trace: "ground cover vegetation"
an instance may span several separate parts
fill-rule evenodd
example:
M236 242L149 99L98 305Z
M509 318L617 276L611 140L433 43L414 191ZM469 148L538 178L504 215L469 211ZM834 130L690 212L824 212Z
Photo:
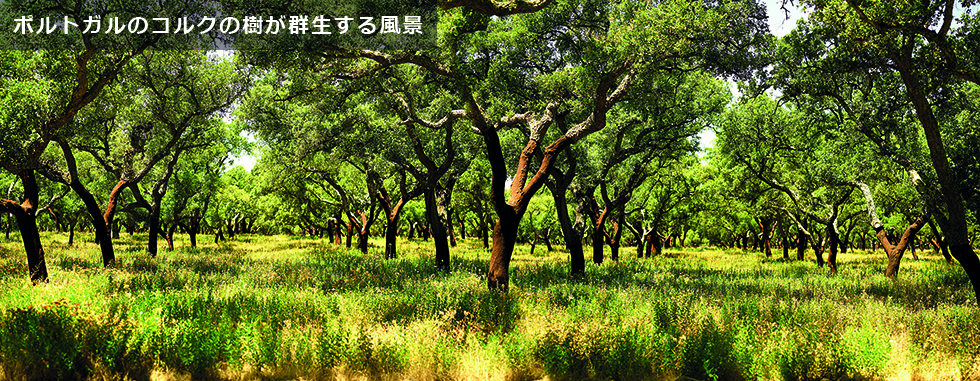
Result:
M841 255L838 275L831 275L807 262L766 258L762 253L731 249L667 249L654 258L625 258L609 266L589 266L582 275L568 277L568 253L516 246L511 290L507 294L487 290L481 279L490 255L478 239L460 240L448 272L434 270L431 241L399 239L402 254L395 260L384 260L382 238L371 239L368 254L332 243L330 238L246 235L227 243L207 243L194 250L186 237L176 241L177 250L154 259L144 255L145 234L125 235L118 240L117 267L104 271L93 233L79 234L84 242L69 250L65 234L42 234L51 249L51 281L39 287L19 275L26 269L15 240L1 244L4 276L0 333L3 377L10 379L160 378L179 379L524 379L673 379L680 375L696 379L970 379L980 372L978 315L967 276L936 253L922 253L919 260L907 263L898 282L881 277L882 254L856 250Z
M977 303L980 299L980 262L972 246L978 236L980 108L975 2L801 1L804 17L785 37L771 34L765 5L757 1L464 0L440 1L436 45L423 51L368 50L321 46L314 50L212 52L168 49L158 38L108 34L85 37L84 51L0 51L0 226L3 230L2 369L7 378L146 377L153 372L217 378L302 377L660 379L681 375L701 379L975 378L977 373ZM36 10L82 20L84 6L40 1ZM250 168L231 164L243 155L257 160ZM193 13L192 2L159 3ZM710 130L713 142L699 141Z

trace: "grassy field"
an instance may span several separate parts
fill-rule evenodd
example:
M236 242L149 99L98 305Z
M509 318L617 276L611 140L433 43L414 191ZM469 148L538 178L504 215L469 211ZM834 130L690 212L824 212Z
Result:
M476 241L464 241L455 249L451 274L435 273L428 242L400 242L401 260L383 261L378 240L366 256L311 238L244 236L225 244L204 243L199 249L189 249L186 241L177 241L178 250L150 260L142 249L147 236L125 236L116 243L119 266L102 270L98 249L84 233L70 249L63 234L43 235L51 281L47 285L31 286L19 237L0 242L0 379L279 379L504 380L558 379L673 380L681 376L702 380L809 379L980 380L980 314L962 270L927 252L917 261L907 257L897 282L883 278L884 254L861 252L840 255L840 274L832 276L811 262L783 262L736 250L694 249L668 250L658 258L590 266L582 277L569 277L566 254L518 247L512 268L512 291L503 295L485 290L486 254Z

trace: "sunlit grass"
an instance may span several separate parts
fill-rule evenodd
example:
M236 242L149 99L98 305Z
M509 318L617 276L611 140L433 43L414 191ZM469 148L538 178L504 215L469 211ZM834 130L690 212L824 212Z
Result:
M885 280L883 253L851 252L839 256L840 271L836 276L808 261L782 261L780 251L771 258L741 250L669 249L659 257L636 260L634 248L622 248L620 262L588 267L584 275L570 276L567 252L517 246L511 271L512 292L501 294L485 290L487 253L479 240L462 240L452 251L452 272L435 271L430 241L400 240L399 259L383 261L381 240L373 240L367 256L315 237L244 236L214 245L210 236L199 236L197 249L190 249L186 236L178 236L172 253L161 240L158 258L149 258L144 249L146 237L125 235L115 242L118 264L105 270L91 235L79 234L72 248L62 234L43 234L51 282L40 286L31 286L18 236L12 234L11 241L0 241L0 361L3 378L146 378L152 375L189 375L195 378L415 379L673 379L680 375L701 379L971 379L980 376L980 316L965 273L931 252L919 253L920 259L905 258L898 281Z

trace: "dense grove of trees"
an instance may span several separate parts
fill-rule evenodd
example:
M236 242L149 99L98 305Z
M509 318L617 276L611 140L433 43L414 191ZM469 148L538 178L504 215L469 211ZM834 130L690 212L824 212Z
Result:
M121 231L149 235L148 255L158 256L158 236L173 250L173 234L189 234L192 247L201 233L219 241L245 234L311 235L386 258L398 257L398 238L432 240L435 270L449 271L452 247L461 239L480 239L489 252L488 288L506 290L511 256L517 243L568 252L570 274L583 273L589 248L595 265L620 260L622 247L635 247L637 258L656 257L666 247L704 246L736 247L790 260L813 260L832 274L839 270L838 253L854 249L880 250L884 277L897 277L904 252L932 248L967 272L980 299L980 263L974 250L980 201L978 150L980 138L980 45L975 17L954 0L897 5L884 1L807 0L803 5L807 15L790 34L777 38L768 31L765 7L754 1L662 1L554 0L501 2L441 1L437 48L419 52L356 50L215 53L148 49L155 41L91 41L84 51L0 51L0 140L2 229L21 232L32 281L47 280L41 229L73 233L81 229L94 232L107 267L114 263L112 240ZM232 157L248 154L258 158L255 168L232 167ZM698 138L708 129L718 136L710 146ZM101 49L96 43L129 46L129 50ZM383 247L371 248L370 237L383 238Z

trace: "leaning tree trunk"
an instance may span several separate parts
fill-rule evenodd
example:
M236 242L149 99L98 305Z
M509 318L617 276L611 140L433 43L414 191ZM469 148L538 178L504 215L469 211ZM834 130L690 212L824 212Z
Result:
M111 204L107 209L105 215L99 207L95 198L77 179L73 179L70 186L83 203L92 220L95 239L100 246L104 267L110 267L115 260L113 246L110 234L110 228L106 218L112 218L111 210L114 210L115 205ZM110 204L115 201L121 191L121 187L118 183L110 195Z
M48 276L44 254L44 250L41 242L35 214L38 206L39 192L33 169L26 169L17 174L23 185L25 192L25 201L19 204L11 200L0 199L0 210L13 214L20 230L23 243L28 260L29 276L34 284L47 282Z
M944 233L949 243L950 254L957 259L969 278L977 301L980 302L980 259L973 250L969 239L966 215L962 197L957 187L956 180L949 164L939 124L934 115L932 107L922 87L920 75L911 58L915 45L907 42L895 60L897 68L905 85L907 94L913 105L924 132L932 163L936 173L946 208L948 229L944 226Z
M567 200L564 190L553 189L552 194L566 249L570 252L570 274L579 274L584 273L585 267L584 251L581 238L578 233L574 228L568 213Z

